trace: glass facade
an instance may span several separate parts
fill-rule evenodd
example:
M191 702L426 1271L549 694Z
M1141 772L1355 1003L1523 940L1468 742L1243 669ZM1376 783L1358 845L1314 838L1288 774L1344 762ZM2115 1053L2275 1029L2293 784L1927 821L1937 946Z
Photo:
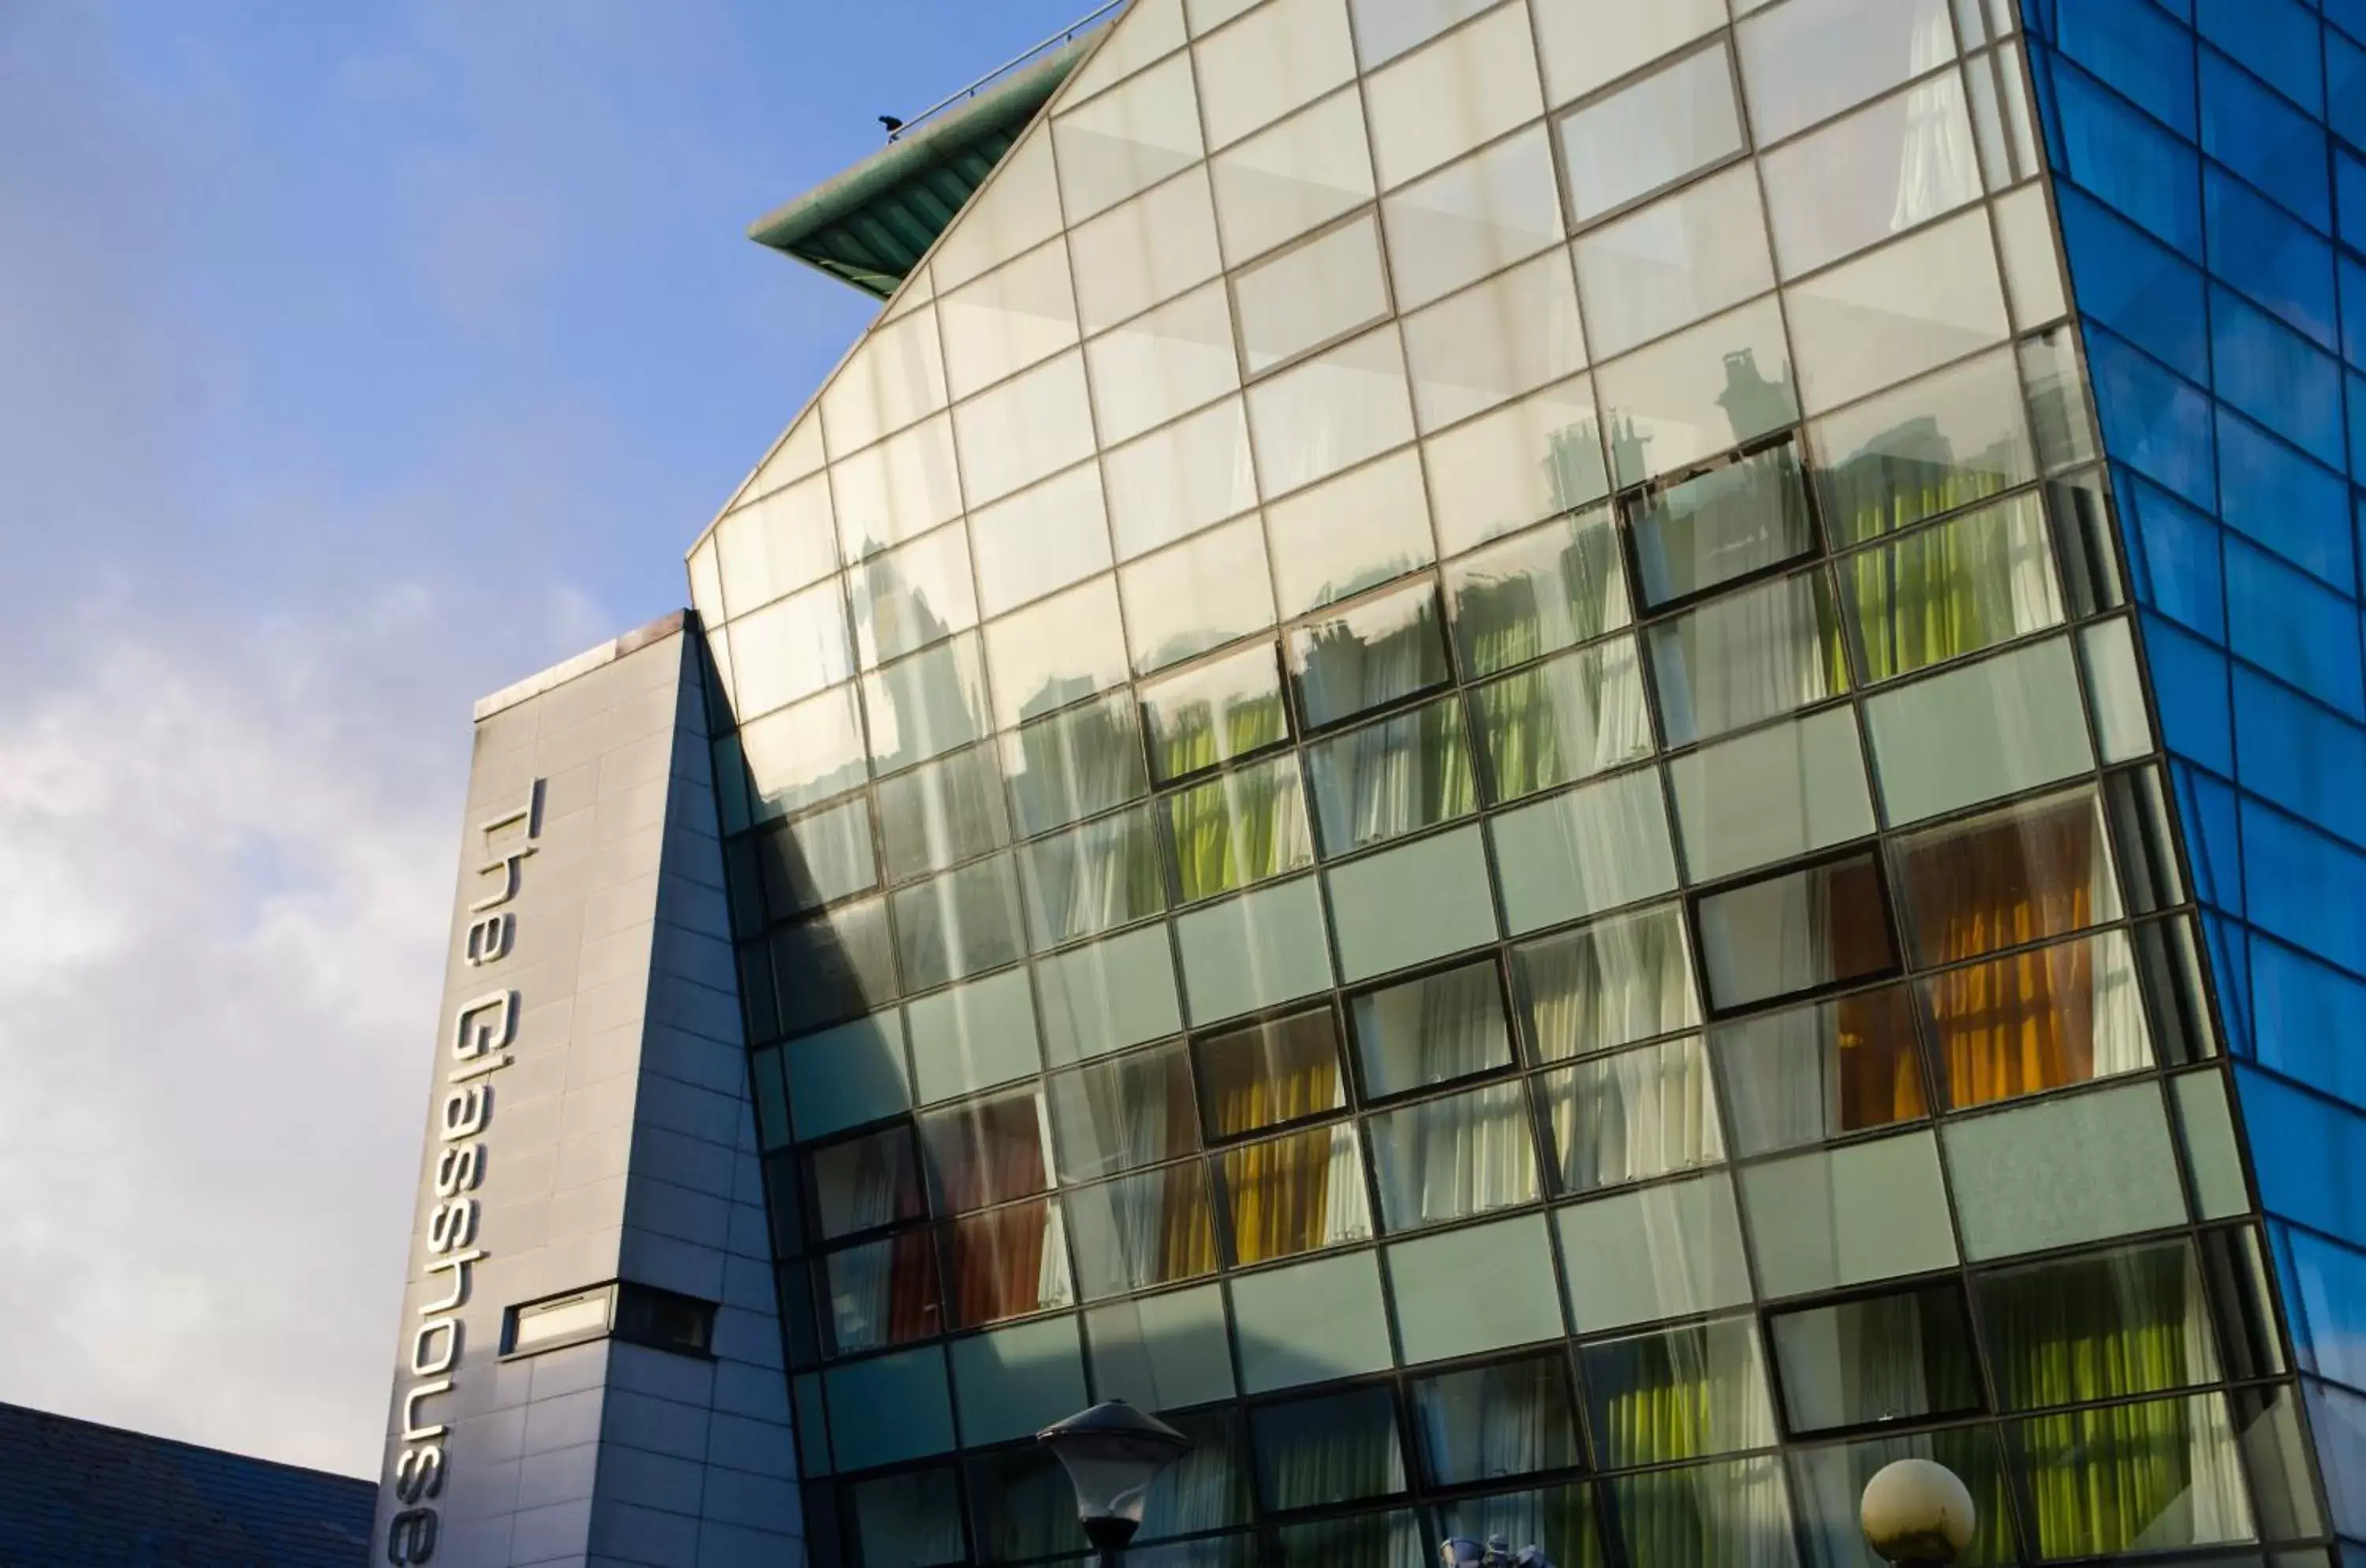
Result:
M2366 152L2365 10L2279 0L1135 0L689 558L713 666L728 877L815 1560L890 1568L1081 1561L1066 1484L1030 1434L1097 1397L1159 1409L1199 1443L1153 1496L1139 1563L1421 1565L1448 1532L1538 1541L1562 1565L1871 1568L1854 1520L1865 1478L1910 1453L1955 1467L1982 1510L1973 1562L2047 1562L2152 1551L2299 1568L2360 1510L2316 1475L2366 1451L2366 1362L2348 1344L2366 1268L2366 1070L2349 1066L2366 985L2366 696L2343 400L2365 411L2366 269Z

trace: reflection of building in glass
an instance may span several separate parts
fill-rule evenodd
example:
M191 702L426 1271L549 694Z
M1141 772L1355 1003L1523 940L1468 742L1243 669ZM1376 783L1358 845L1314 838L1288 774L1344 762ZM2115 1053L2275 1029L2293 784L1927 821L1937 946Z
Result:
M2345 1350L2366 1261L2366 1081L2344 1065L2366 995L2366 695L2344 422L2347 277L2325 171L2360 129L2349 17L2280 0L2175 10L2124 0L2021 11L2000 0L1137 0L1033 118L998 130L984 186L917 260L863 264L889 298L874 325L689 557L713 665L724 830L807 1538L817 1562L1022 1564L1082 1551L1064 1482L1030 1434L1098 1396L1155 1407L1200 1444L1154 1497L1139 1555L1163 1564L1421 1563L1444 1534L1538 1540L1562 1564L1858 1565L1857 1492L1890 1459L1936 1457L1973 1488L1985 1562L2306 1552L2366 1528L2366 1369ZM768 222L768 242L825 263L907 153Z

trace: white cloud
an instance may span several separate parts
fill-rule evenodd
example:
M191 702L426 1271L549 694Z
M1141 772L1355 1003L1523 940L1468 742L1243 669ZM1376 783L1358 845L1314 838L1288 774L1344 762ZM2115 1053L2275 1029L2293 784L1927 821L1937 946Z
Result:
M439 699L469 675L489 685L475 647L451 649L455 604L402 587L229 638L119 636L97 644L67 678L0 705L0 1186L15 1197L0 1213L0 1316L7 1346L0 1397L332 1469L374 1471L389 1377L467 765L467 715ZM587 639L585 605L562 594L520 618L534 639Z

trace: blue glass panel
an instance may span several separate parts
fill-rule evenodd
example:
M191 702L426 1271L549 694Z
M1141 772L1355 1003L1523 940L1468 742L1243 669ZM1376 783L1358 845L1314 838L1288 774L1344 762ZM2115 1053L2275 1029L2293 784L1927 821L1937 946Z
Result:
M2216 274L2327 347L2336 347L2334 252L2329 243L2213 164L2204 167L2205 214L2211 267Z
M2191 139L2195 135L2194 45L2192 36L2147 0L2076 0L2059 9L2056 37L2061 51L2107 84Z
M2341 239L2354 249L2366 249L2366 164L2344 150L2338 150L2334 157L2340 220L2338 232Z
M2320 229L2331 229L2331 211L2324 179L2326 140L2322 127L2223 57L2205 48L2202 52L2202 144L2204 151Z
M2212 291L2212 308L2215 388L2220 397L2266 424L2337 470L2345 465L2345 440L2339 361L2222 287ZM2236 457L2222 445L2222 464L2231 469Z
M2366 41L2366 0L2324 0L2323 8L2327 17L2339 27L2346 28L2353 38Z
M2092 327L2088 330L2089 367L2108 451L2205 510L2215 506L2216 486L2210 400L2205 395L2108 333Z
M2250 1012L2247 930L2237 922L2204 908L2200 917L2211 970L2216 977L2221 1017L2231 1053L2238 1058L2251 1055Z
M2345 256L2338 258L2343 319L2343 353L2354 364L2366 368L2366 267Z
M2366 1117L2248 1068L2236 1066L2237 1090L2263 1203L2271 1212L2355 1244L2366 1245Z
M2225 659L2220 651L2148 615L2144 619L2146 646L2167 750L2231 777L2233 758Z
M2238 818L2238 796L2230 785L2180 762L2171 762L2171 780L2180 818L2186 827L2188 852L2199 901L2233 914L2244 913L2244 892Z
M2248 422L2221 407L2217 422L2221 460L2222 518L2230 526L2344 592L2355 579L2349 485L2341 475L2315 464ZM2339 378L2320 391L2332 399L2332 413L2339 415Z
M2262 1065L2308 1083L2353 1104L2366 1108L2366 1054L2356 1043L2361 1020L2366 1020L2366 982L2347 976L2288 946L2260 935L2250 943L2257 1045L2254 1054ZM2366 1294L2360 1294L2360 1311L2366 1311Z
M2325 36L2327 97L2327 118L2336 134L2357 145L2366 146L2366 51L2337 31L2327 31Z
M2141 599L2153 608L2220 643L2225 637L2224 582L2220 558L2222 531L2218 523L2141 479L2130 478L2123 488L2124 510L2134 515Z
M2314 112L2322 111L2322 72L2318 43L2319 28L2315 17L2290 0L2198 0L2195 21L2203 36L2289 97Z
M2279 1227L2289 1259L2290 1305L2296 1340L2304 1337L2309 1342L2304 1363L2327 1379L2366 1389L2366 1254L2319 1236Z
M2314 581L2231 536L2225 544L2229 649L2352 716L2366 717L2366 671L2361 671L2359 615L2356 607Z
M2349 420L2350 469L2353 479L2366 471L2366 378L2349 371L2345 378Z
M2356 843L2366 845L2366 728L2341 717L2284 687L2238 665L2235 670L2233 690L2238 775L2243 786Z
M2192 148L2068 64L2058 64L2054 73L2056 107L2053 118L2059 130L2057 153L2065 173L2096 196L2195 260L2202 258L2199 161Z
M2062 231L2079 310L2089 320L2103 323L2194 381L2207 383L2211 376L2203 276L2196 267L2075 187L2064 184L2057 190Z
M2258 928L2354 973L2366 974L2366 855L2341 844L2272 807L2246 795L2242 801L2242 837L2250 920Z

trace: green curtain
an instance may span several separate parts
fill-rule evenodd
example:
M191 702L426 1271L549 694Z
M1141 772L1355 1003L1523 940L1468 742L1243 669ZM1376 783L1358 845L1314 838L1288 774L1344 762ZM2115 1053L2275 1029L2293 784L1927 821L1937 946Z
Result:
M2059 601L2046 551L2042 504L2034 492L1914 532L1886 545L1843 558L1839 564L1842 590L1866 664L1866 679L1878 682L1967 654L2060 619Z
M1182 900L1189 902L1261 881L1311 862L1312 856L1297 757L1287 754L1221 776L1164 798Z

